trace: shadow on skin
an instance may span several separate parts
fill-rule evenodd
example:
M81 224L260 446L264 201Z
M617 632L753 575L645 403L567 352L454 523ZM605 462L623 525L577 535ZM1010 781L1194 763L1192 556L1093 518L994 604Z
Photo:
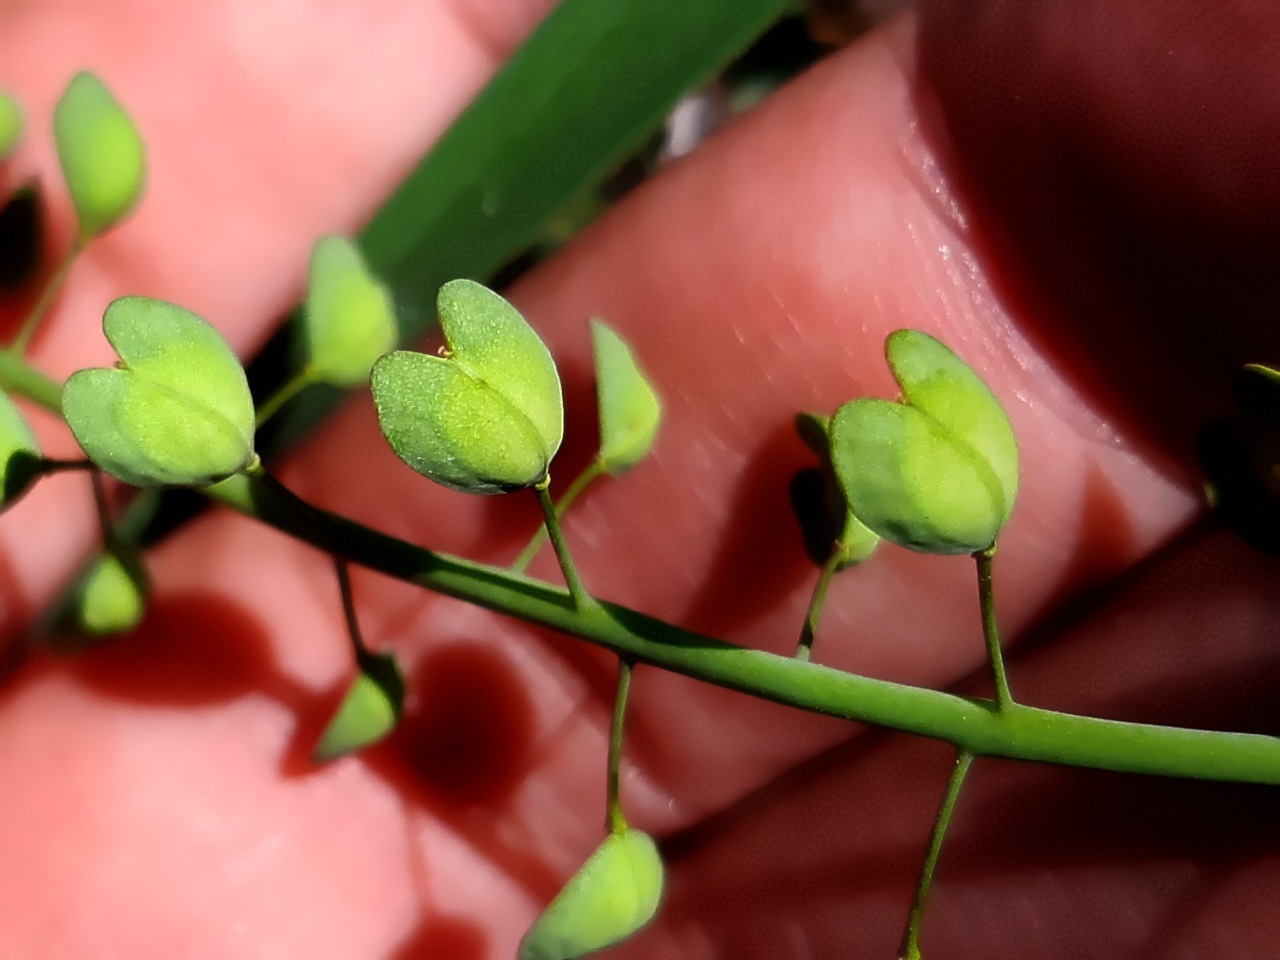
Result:
M772 430L755 449L734 490L727 523L703 581L679 622L691 629L713 635L727 634L757 619L817 572L805 552L799 526L789 508L789 486L796 471L812 465L813 459L795 433L789 419Z

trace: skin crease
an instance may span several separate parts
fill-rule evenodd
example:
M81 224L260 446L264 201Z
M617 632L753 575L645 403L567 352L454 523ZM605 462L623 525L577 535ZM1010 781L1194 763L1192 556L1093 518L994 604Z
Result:
M783 505L788 478L809 460L788 426L797 409L829 411L851 395L893 393L878 347L886 332L908 324L941 335L986 377L1008 408L1023 451L1023 490L996 565L1014 696L1035 704L1118 717L1274 733L1276 564L1200 525L1189 439L1231 364L1275 358L1275 289L1252 257L1276 240L1275 107L1259 77L1274 76L1280 17L1261 1L1204 10L1184 2L1017 5L936 2L832 57L632 196L558 258L510 291L560 359L571 409L561 485L592 453L587 317L602 314L628 338L663 393L668 417L653 459L586 497L566 530L590 590L753 647L790 651L813 578ZM540 907L599 840L611 664L595 650L364 574L355 583L365 633L401 654L415 694L403 732L365 756L313 772L304 759L351 670L328 561L239 517L212 515L154 554L155 606L137 635L71 659L33 655L0 687L0 957L508 957ZM93 66L136 115L151 148L151 190L136 216L85 255L36 349L37 362L56 376L110 357L97 331L103 304L123 292L173 298L211 320L247 355L297 293L313 237L355 227L542 12L534 4L420 5L327 21L285 5L197 14L146 4L5 9L1 82L42 118L75 68ZM893 957L950 755L946 747L800 715L640 667L635 678L624 791L631 822L662 837L672 876L662 919L616 957ZM1150 780L980 760L955 816L926 920L924 948L944 957L1265 957L1273 953L1277 883L1273 790ZM814 659L878 676L983 691L970 565L888 549L834 584ZM305 496L411 540L500 562L510 561L533 528L531 502L470 498L435 488L400 465L377 436L369 400L356 400L280 473ZM0 523L5 634L14 638L94 538L83 477L46 481ZM36 130L6 177L55 169L46 134ZM69 451L65 437L40 420L51 454ZM64 198L51 190L55 225L70 230ZM547 554L531 572L556 576Z

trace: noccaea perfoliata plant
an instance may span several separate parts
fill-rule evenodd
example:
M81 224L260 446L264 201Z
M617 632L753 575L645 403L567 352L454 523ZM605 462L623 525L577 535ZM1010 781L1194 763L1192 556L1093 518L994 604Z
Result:
M95 464L109 474L135 486L207 486L241 471L254 461L254 406L242 365L220 334L200 317L176 305L140 297L125 297L110 303L103 317L103 332L120 357L116 367L81 370L71 375L63 389L62 413L78 443Z
M456 280L442 286L438 299L439 317L447 348L439 356L400 350L382 357L373 368L371 384L381 430L396 454L414 470L447 487L471 493L502 493L543 483L563 436L563 406L560 380L549 350L513 305L474 281Z
M817 560L822 567L794 659L745 650L587 595L573 568L558 517L574 494L551 507L550 466L562 442L564 416L560 377L545 344L511 303L476 282L457 279L439 289L438 309L446 346L438 356L393 349L397 330L395 303L349 240L325 236L314 247L301 325L305 356L296 382L351 387L369 380L380 426L395 454L420 474L455 490L485 494L534 487L569 590L521 576L532 549L505 569L429 552L313 507L270 478L254 450L256 411L241 363L214 327L180 306L140 297L123 297L106 307L102 330L119 357L114 367L76 371L61 390L28 366L11 388L61 414L91 463L105 548L81 582L74 612L81 630L98 636L130 629L144 616L148 581L138 551L113 528L99 471L138 487L197 486L331 554L337 563L357 671L312 753L318 764L355 752L387 736L402 718L405 678L391 650L371 653L358 634L347 564L355 563L598 643L618 655L619 679L609 750L606 836L522 938L518 960L567 960L610 947L652 921L662 900L666 872L656 841L623 818L618 773L632 663L650 663L798 707L921 732L920 711L931 711L927 730L956 747L957 763L917 892L922 907L947 819L971 760L984 754L1160 773L1142 739L1162 729L1175 759L1178 775L1280 783L1276 738L1152 727L1086 718L1090 738L1075 738L1065 715L1036 714L1012 698L1004 673L990 587L996 539L1010 518L1018 491L1018 452L1009 420L991 390L952 350L924 332L900 330L887 337L884 351L902 398L851 400L829 416L801 414L795 428L819 461L823 521ZM878 714L844 693L850 675L806 665L830 575L869 559L882 538L915 551L974 555L979 573L980 610L997 692L994 700L946 695L858 677L858 691L873 690ZM85 244L120 221L136 204L145 180L145 149L133 123L98 78L84 72L73 79L54 111L55 141L80 227L67 264ZM1259 545L1280 551L1280 373L1254 365L1236 383L1242 416L1208 431L1204 445L1212 496L1232 522ZM628 472L652 451L664 414L659 392L619 333L598 319L591 324L600 430L600 452L579 480ZM0 396L0 507L9 507L44 473L89 465L45 459L23 414L6 394ZM0 94L0 158L21 136L22 116L13 100ZM912 908L904 952L918 958L921 909ZM19 366L31 323L5 352ZM1071 754L1086 739L1093 755Z

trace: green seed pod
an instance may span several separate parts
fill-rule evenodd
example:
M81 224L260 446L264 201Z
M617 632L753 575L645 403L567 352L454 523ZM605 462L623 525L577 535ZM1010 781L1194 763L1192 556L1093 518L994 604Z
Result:
M857 399L839 408L831 424L832 463L851 510L867 526L882 537L910 549L937 554L971 553L990 547L1011 514L1018 486L1018 456L1012 429L1002 408L983 381L941 342L919 331L899 330L886 339L886 357L904 396L901 404L875 399Z
M543 482L563 435L563 405L559 377L547 348L517 310L498 295L471 281L455 280L442 286L438 300L441 324L448 348L442 357L400 350L383 356L374 366L371 385L381 429L396 455L416 471L445 486L471 493L501 493Z
M22 496L39 476L42 462L42 455L37 441L27 422L8 394L0 392L0 509L5 509Z
M367 382L374 362L396 345L397 330L394 303L388 290L370 274L357 247L344 237L328 236L317 241L312 252L303 321L303 326L308 354L306 369L311 380L347 389Z
M395 728L402 714L405 686L402 673L393 654L368 654L361 666L361 671L351 685L313 752L313 762L324 763L359 750L383 738Z
M254 461L254 408L242 365L218 332L203 320L179 306L139 297L125 297L111 303L104 314L103 331L121 359L114 369L92 368L76 372L66 381L62 401L63 414L76 440L96 465L119 479L136 486L206 486L237 472Z
M54 134L63 174L79 219L79 239L82 244L108 229L128 214L140 198L145 183L145 153L141 137L131 119L114 97L94 75L83 71L72 78L54 110Z
M523 938L517 960L570 960L618 943L640 930L654 917L660 904L664 883L664 867L655 843L646 833L627 829L609 835L568 882Z
M97 560L84 578L76 595L75 618L78 627L86 633L102 636L126 632L136 627L145 616L148 585L144 570L136 558L123 558L114 553L106 553Z
M882 539L867 527L849 510L844 493L835 476L831 460L829 429L830 420L813 413L800 413L793 422L800 438L819 459L821 509L801 509L801 505L793 500L794 511L801 524L807 549L811 549L813 561L821 566L826 563L833 551L838 551L835 569L839 573L871 557Z
M647 456L653 445L662 417L661 403L653 387L636 363L629 347L620 336L601 320L595 319L591 324L600 426L600 441L599 461L605 472L615 476L629 469Z
M14 152L21 140L23 131L24 121L22 109L16 100L8 94L0 93L0 162L7 160Z

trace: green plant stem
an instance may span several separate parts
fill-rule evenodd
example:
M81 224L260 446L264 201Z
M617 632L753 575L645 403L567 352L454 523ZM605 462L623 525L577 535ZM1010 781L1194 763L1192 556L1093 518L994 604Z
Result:
M950 819L967 774L974 758L969 752L959 750L932 831L926 856L909 916L900 953L902 960L920 960L919 937L925 907L937 863Z
M607 764L607 802L606 829L612 834L620 834L626 831L627 823L621 807L619 780L625 724L625 715L633 666L627 657L619 657L614 709L611 722Z
M48 458L42 458L39 464L39 475L51 475L57 473L85 470L98 470L92 461L86 458L67 460Z
M365 642L360 628L355 606L348 561L340 557L333 557L338 582L344 617L355 660L359 668L363 669L372 656Z
M84 242L78 239L72 245L46 283L33 307L24 320L22 326L6 351L19 358L24 357L31 340L64 283L71 268L84 248Z
M831 553L821 569L813 590L802 628L795 656L798 661L809 661L817 629L825 603L827 591L831 581L838 568L844 547L838 541L833 544Z
M562 519L567 511L591 483L603 474L603 465L598 458L582 471L556 503L554 510L557 520ZM537 530L510 568L514 572L523 573L548 537L547 528L544 523Z
M608 602L596 601L579 609L564 589L492 566L417 547L330 513L324 529L315 524L299 525L297 507L286 507L261 479L237 476L207 491L221 501L300 540L384 574L524 621L576 636L629 659L796 708L948 741L972 754L1146 774L1280 785L1280 738L1254 734L1209 731L1106 720L1014 704L1002 712L989 700L865 677L724 642Z
M104 550L108 552L114 552L117 545L115 532L111 520L102 472L95 468L90 471L90 476L96 513L99 521Z
M544 516L544 524L575 607L580 611L594 605L595 601L585 589L567 547L549 491L550 476L533 487Z
M990 547L973 554L976 563L980 609L985 644L999 709L1006 710L1014 705L1005 670L993 595L993 560L997 546L993 543Z
M498 568L424 549L311 506L309 511L326 519L319 524L298 509L300 500L266 477L239 475L204 491L207 495L296 539L386 575L534 624L570 634L630 659L784 705L946 741L971 754L1143 774L1280 785L1280 737L1130 723L1056 712L1018 704L998 711L992 701L865 677L727 643L611 603L596 601L579 609L564 589ZM0 384L57 411L59 387L26 364L0 362Z
M309 368L304 368L276 389L257 409L255 419L255 426L259 429L282 409L292 399L308 386L314 382L314 378Z
M21 355L12 348L0 350L0 388L9 393L25 397L44 409L56 415L61 415L61 387L42 373L29 365Z

